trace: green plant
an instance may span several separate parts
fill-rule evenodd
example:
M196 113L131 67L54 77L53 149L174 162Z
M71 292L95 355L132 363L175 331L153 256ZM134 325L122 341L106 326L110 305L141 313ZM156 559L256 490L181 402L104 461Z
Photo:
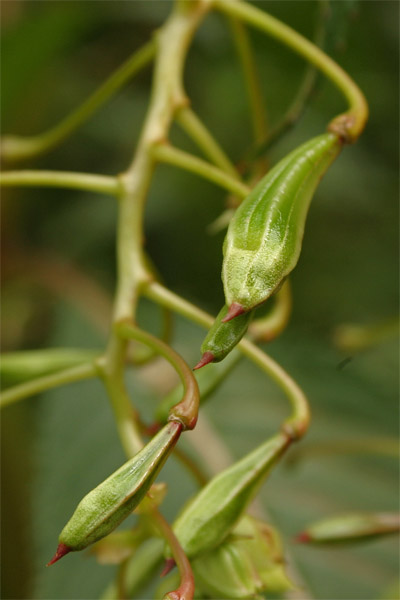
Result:
M333 137L347 142L355 140L361 132L367 116L367 108L362 94L346 74L316 47L262 11L242 2L215 2L177 2L170 17L151 42L138 52L71 118L45 135L28 139L8 136L3 137L2 152L5 160L26 159L49 150L61 141L128 78L154 58L155 64L152 99L133 160L129 169L117 177L48 171L9 171L2 174L1 185L45 185L76 188L114 195L118 200L117 251L118 264L117 285L112 318L112 329L105 352L80 358L75 350L65 354L65 363L54 367L52 356L45 358L32 379L6 390L3 395L3 405L8 405L35 393L66 383L94 377L100 377L108 392L121 442L128 458L142 451L144 437L148 432L140 416L132 411L131 401L124 382L125 365L149 360L160 354L169 360L182 379L184 399L169 407L169 420L180 422L184 429L192 429L196 424L199 395L196 379L184 361L164 342L135 325L139 298L146 297L165 309L180 313L202 326L210 327L213 319L162 285L145 253L143 245L143 221L145 204L155 164L164 162L190 170L220 185L241 199L248 195L251 186L243 182L234 166L189 106L182 82L183 67L190 40L208 11L218 10L234 19L234 28L250 85L257 143L264 143L262 105L249 51L248 41L241 22L247 22L273 35L293 48L325 73L345 95L349 103L349 111L332 121L329 127ZM167 597L191 598L193 594L193 577L190 566L171 529L158 512L159 499L152 499L142 510L137 527L140 544L129 542L121 547L130 553L123 559L120 574L124 589L133 594L134 586L128 586L129 572L140 571L141 551L149 539L158 535L164 537L179 568L181 581L176 591ZM246 338L237 348L278 383L291 401L294 410L278 436L282 451L306 432L309 416L307 402L298 386L277 363ZM272 338L288 321L287 286L284 294L277 295L272 314L251 324L250 333L255 339ZM230 520L220 523L223 533L211 543L210 550L218 543L225 542L252 495L245 485L237 489L232 484L234 511L228 510ZM175 119L199 146L210 162L176 148L168 143L170 126ZM226 373L223 361L220 370L214 372L211 388L221 382ZM139 357L131 345L133 340L150 350ZM242 462L225 471L228 484ZM245 484L258 485L264 472L255 472L255 479ZM261 160L252 165L253 172L265 170ZM164 549L159 545L152 553L161 560ZM37 354L32 352L28 364L37 359ZM16 364L9 355L8 361L14 369ZM225 499L225 489L217 497ZM146 576L146 568L142 563L142 574ZM115 588L109 594L122 593ZM181 542L177 525L177 538ZM211 509L219 498L213 500Z

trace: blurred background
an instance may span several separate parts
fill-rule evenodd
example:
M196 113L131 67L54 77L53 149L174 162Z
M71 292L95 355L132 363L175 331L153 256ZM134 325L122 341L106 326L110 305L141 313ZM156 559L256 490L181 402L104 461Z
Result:
M330 442L339 450L349 440L393 439L398 433L398 346L395 336L386 335L362 350L337 346L335 332L345 323L378 328L395 319L398 309L398 2L374 0L367 2L334 2L326 36L326 50L355 78L369 101L371 117L358 144L345 149L319 187L309 215L301 259L293 275L294 312L286 332L266 348L296 379L310 399L313 417L311 428L296 462L288 460L276 469L260 494L264 506L282 533L304 583L304 599L397 599L393 590L398 573L398 541L395 536L363 545L323 549L295 545L292 538L311 521L350 510L390 511L398 508L398 469L394 459L379 453L322 453L318 444ZM106 396L99 382L87 382L67 386L6 408L2 416L2 586L2 599L96 599L116 572L114 567L100 567L92 556L73 554L49 570L44 567L55 551L58 535L81 497L124 461ZM2 189L2 351L55 347L103 348L107 338L109 311L115 283L115 202L110 198L73 190ZM50 127L80 103L162 24L173 5L168 1L123 0L92 2L2 0L2 133L33 135ZM207 227L224 211L226 194L214 185L171 167L157 167L146 212L146 248L168 287L216 315L223 301L220 273L224 231L211 235ZM198 32L188 56L185 83L193 107L236 163L251 148L252 135L245 87L228 25L220 15L209 15ZM23 167L114 174L128 167L148 104L151 69L147 69L130 83L68 140L48 155L24 163ZM275 431L288 410L284 396L254 367L244 360L203 409L211 432L219 435L231 457L239 458ZM251 31L270 127L281 119L303 79L305 63L278 43ZM268 157L272 164L300 143L322 132L330 119L344 109L343 100L329 82L321 79L299 124L269 150ZM255 2L311 39L319 6L316 1ZM150 369L129 371L128 383L132 398L148 420L171 380L155 382ZM195 488L190 476L172 458L161 475L170 484L164 512L170 520ZM177 316L173 345L190 363L198 360L203 331ZM159 329L159 311L144 301L140 308L140 323L154 331ZM170 138L183 149L195 150L185 135L175 127Z

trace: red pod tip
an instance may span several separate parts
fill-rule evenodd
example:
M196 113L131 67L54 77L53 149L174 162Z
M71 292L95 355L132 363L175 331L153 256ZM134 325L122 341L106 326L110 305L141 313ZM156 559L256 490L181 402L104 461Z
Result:
M160 577L164 577L165 576L175 567L176 563L174 559L173 558L169 558L165 560L165 562L163 570L161 573Z
M238 304L240 303L233 302L230 306L226 315L222 320L223 324L242 314L246 312L242 305Z
M208 351L203 354L201 359L193 369L194 370L200 369L202 367L214 361L214 357L215 358L213 353L209 351Z
M312 540L311 539L310 535L306 532L302 532L295 537L295 541L299 543L308 543Z
M53 564L59 560L64 556L73 550L68 546L62 543L59 543L55 554L52 559L48 562L46 566L49 566Z

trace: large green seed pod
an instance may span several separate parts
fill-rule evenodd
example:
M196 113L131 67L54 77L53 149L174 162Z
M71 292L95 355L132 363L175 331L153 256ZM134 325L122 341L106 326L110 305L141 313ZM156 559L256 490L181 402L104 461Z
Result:
M170 422L140 451L82 499L71 518L62 531L59 537L59 544L56 554L48 564L52 564L71 551L81 550L109 534L136 508L147 492L177 441L182 429L182 425L175 422Z
M257 306L269 298L278 288L297 263L300 253L306 218L311 199L320 179L341 150L342 142L334 133L326 133L307 142L280 161L260 182L238 208L229 226L224 244L224 256L222 274L226 303L230 308L226 321Z
M249 503L254 497L269 471L290 444L288 437L283 433L279 433L259 446L249 454L213 478L195 497L179 516L173 526L174 531L183 549L189 558L193 558L211 550L224 540L245 510Z

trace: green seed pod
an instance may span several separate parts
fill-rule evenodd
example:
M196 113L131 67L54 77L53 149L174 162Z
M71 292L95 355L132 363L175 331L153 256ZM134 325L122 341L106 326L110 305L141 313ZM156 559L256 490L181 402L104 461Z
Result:
M257 492L264 479L271 468L290 444L288 437L283 433L279 433L259 446L249 454L216 476L199 492L178 517L173 526L174 531L187 556L191 558L211 550L221 543L231 530Z
M82 499L71 518L60 534L58 547L55 555L48 565L52 564L71 551L81 550L112 532L137 506L146 494L168 456L178 439L182 429L182 425L175 422L170 422L140 451Z
M300 542L316 544L323 544L353 542L361 542L368 538L378 537L387 534L399 532L400 528L400 515L397 513L352 513L318 521L313 524L295 538Z
M245 334L247 330L253 315L251 311L239 316L232 322L227 323L223 321L229 311L226 305L220 311L201 346L202 357L200 361L194 368L194 370L198 369L212 362L219 362L227 356L239 342Z
M258 593L269 592L282 593L293 587L285 572L280 538L278 532L268 525L245 514L223 543L213 550L200 556L192 561L192 566L197 586L201 588L206 595L215 598L238 598L242 599L253 598Z
M226 302L230 309L225 321L230 319L261 304L273 294L296 265L300 253L306 217L313 194L321 178L341 150L342 142L335 134L327 133L310 140L284 158L262 179L238 208L229 226L224 244L224 256L222 274Z

